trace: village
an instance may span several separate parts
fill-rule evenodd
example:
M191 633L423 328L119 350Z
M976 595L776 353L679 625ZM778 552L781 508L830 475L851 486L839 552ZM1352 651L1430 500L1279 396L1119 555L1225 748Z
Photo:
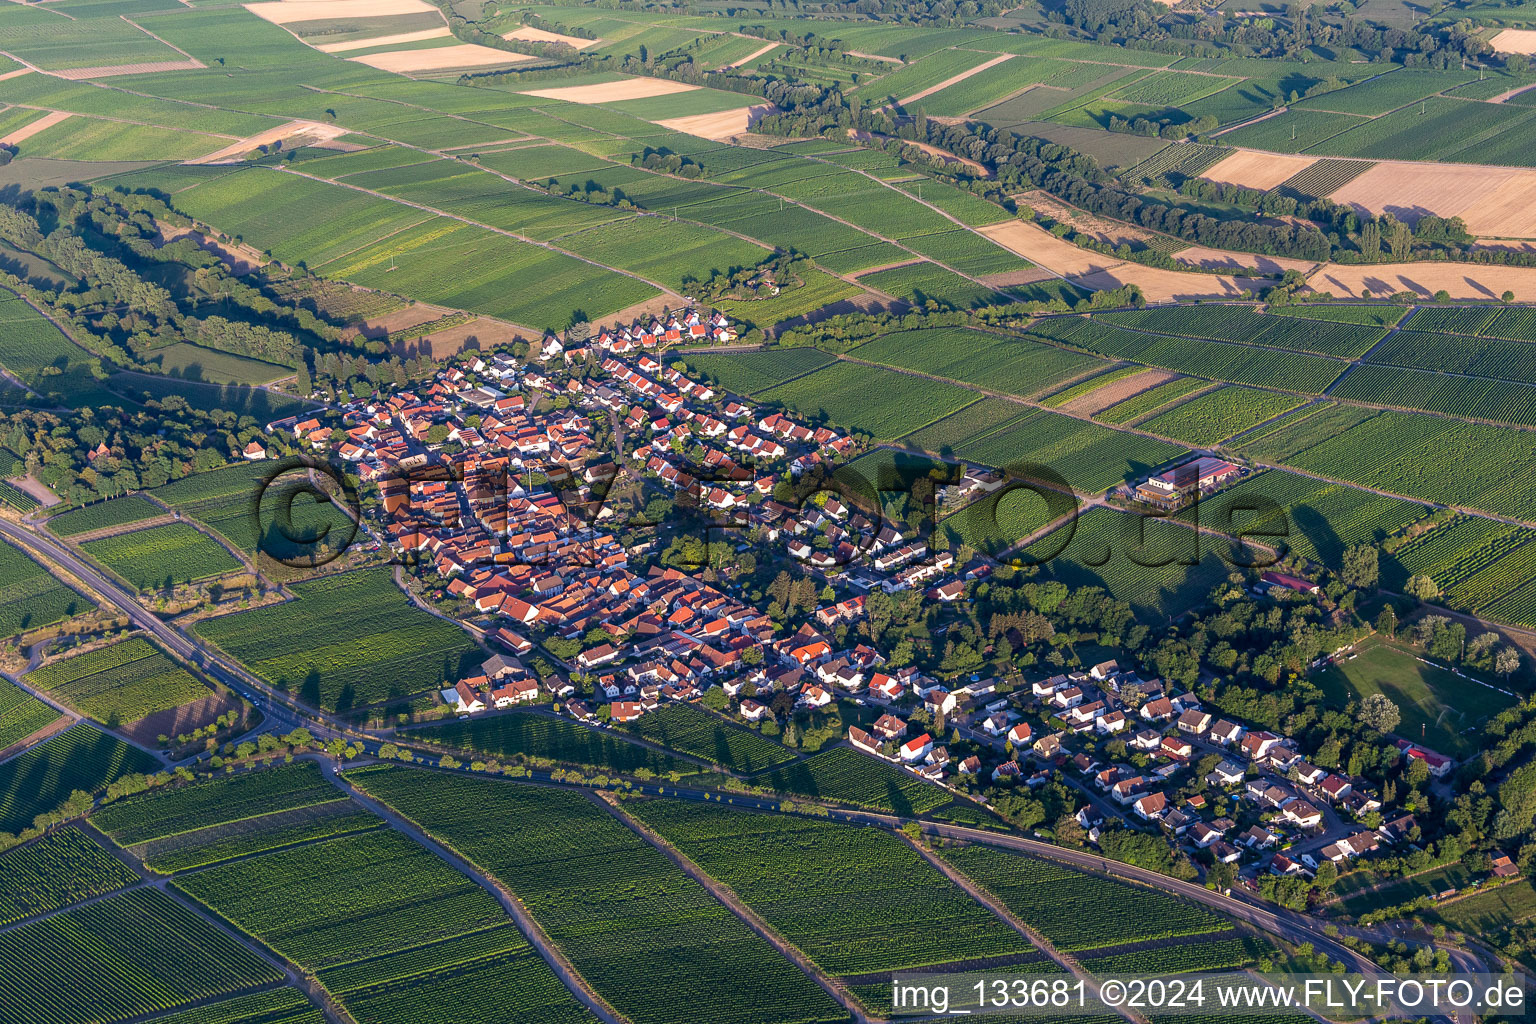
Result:
M735 335L725 317L685 309L651 322L601 330L581 345L549 337L523 361L505 353L464 353L422 386L351 399L338 422L279 420L267 426L342 462L379 490L378 516L393 554L474 613L483 637L500 652L440 693L442 714L471 718L530 706L602 729L621 728L669 702L699 702L750 729L797 714L841 714L847 747L986 804L992 795L1060 782L1077 794L1076 820L1092 843L1107 826L1154 831L1201 863L1232 865L1249 886L1262 875L1311 879L1325 863L1339 868L1382 849L1410 850L1420 835L1414 816L1389 806L1361 780L1315 767L1290 738L1214 715L1195 697L1107 662L1082 671L941 681L910 666L896 668L872 645L839 641L865 614L871 593L915 592L936 605L959 601L994 565L979 555L964 566L872 512L826 492L791 505L785 485L859 455L862 447L844 434L754 406L664 362L664 349L688 341L728 341ZM748 549L747 539L787 555L831 592L794 632L781 628L720 573L643 563L659 541L622 538L641 500L623 512L611 497L625 489L631 494L663 493L718 527L729 552ZM1142 482L1136 495L1165 509L1238 478L1239 467L1202 455ZM1456 762L1434 751L1398 741L1404 762L1433 781L1447 778ZM1000 483L985 467L969 467L945 500L983 495ZM1294 575L1267 571L1254 589L1315 595L1317 586ZM1493 873L1515 872L1508 857L1499 857Z

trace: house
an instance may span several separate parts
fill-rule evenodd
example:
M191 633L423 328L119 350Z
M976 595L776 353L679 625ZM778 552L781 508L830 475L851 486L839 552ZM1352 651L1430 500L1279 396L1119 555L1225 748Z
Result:
M1213 742L1223 746L1230 746L1241 741L1246 731L1241 725L1227 720L1220 720L1210 727L1209 739Z
M858 749L875 756L884 756L881 752L879 739L857 726L849 727L847 736L851 745Z
M910 763L921 761L933 749L933 741L931 735L926 732L919 736L905 742L899 749L899 755L903 761Z
M1398 843L1409 839L1412 831L1418 826L1414 815L1408 814L1384 823L1380 827L1377 831L1378 835L1385 841L1391 843Z
M1211 846L1212 855L1218 863L1229 864L1237 862L1241 857L1241 850L1223 841L1218 841Z
M1032 749L1038 755L1044 758L1052 758L1061 752L1061 736L1057 734L1050 734L1041 737L1034 742Z
M1181 762L1189 760L1193 753L1193 746L1188 741L1176 736L1165 736L1161 741L1158 752L1162 756Z
M644 710L641 703L633 701L617 701L610 703L610 717L613 722L626 723L637 719L642 715Z
M1213 716L1201 709L1192 709L1182 713L1177 720L1177 727L1182 732L1197 736L1201 735L1210 727Z
M1174 711L1173 705L1169 699L1164 697L1149 701L1141 707L1140 712L1143 719L1154 722L1165 721L1173 717Z
M496 708L504 708L520 703L537 701L539 693L538 683L530 679L512 681L504 686L492 690L491 696Z
M1279 876L1300 875L1310 875L1304 865L1282 854L1277 853L1271 860L1269 869L1271 873Z
M1137 499L1164 509L1176 508L1195 493L1207 493L1240 476L1242 469L1226 461L1206 456L1202 456L1149 479L1136 488L1135 495Z
M1206 848L1222 839L1222 832L1216 829L1206 822L1196 822L1188 831L1188 835L1197 848Z
M1490 856L1490 870L1495 877L1504 878L1518 877L1520 871L1507 854L1499 852Z
M1238 842L1247 847L1256 851L1266 849L1278 841L1275 835L1258 825L1253 825L1238 837Z
M1455 762L1451 759L1429 750L1412 745L1402 740L1396 740L1396 746L1402 751L1404 760L1418 760L1426 764L1432 777L1438 779L1446 777L1454 767Z
M454 703L456 712L462 714L479 712L485 710L485 702L473 688L465 681L460 680L453 689L445 689L442 694L445 701Z
M1303 761L1299 761L1290 766L1290 775L1296 781L1304 785L1315 786L1326 778L1328 773L1322 769Z
M1320 587L1310 581L1288 574L1266 571L1260 576L1260 585L1269 590L1282 590L1309 595L1315 595L1320 593Z
M1152 729L1142 729L1135 734L1129 744L1136 749L1145 752L1156 750L1160 745L1162 738L1161 734Z
M1352 781L1345 777L1330 774L1318 784L1318 788L1325 797L1331 802L1337 804L1352 793Z
M1095 722L1095 727L1099 733L1107 735L1117 733L1127 728L1129 721L1123 711L1117 710L1101 716Z
M976 775L979 771L981 763L980 758L976 755L972 755L960 762L958 769L959 773L969 775Z
M894 740L903 737L907 730L907 723L890 714L884 714L872 725L872 731L885 740Z
M1282 814L1286 819L1303 828L1315 828L1322 822L1322 812L1307 801L1298 798L1286 804L1282 809Z
M1250 760L1256 761L1266 757L1271 750L1280 742L1280 737L1267 731L1247 733L1241 740L1239 746L1242 753Z
M242 450L242 457L247 460L254 461L265 460L268 456L265 447L256 441L252 441Z
M1152 792L1136 798L1132 804L1132 809L1139 817L1149 821L1156 820L1163 814L1167 807L1167 796L1161 792Z
M1028 722L1020 722L1013 725L1008 731L1007 740L1017 748L1030 744L1032 735L1032 729Z
M985 732L992 736L1000 736L1008 731L1009 721L1006 715L1000 713L988 716L984 721L982 727Z
M742 701L739 707L739 712L742 718L748 721L755 722L762 721L772 713L769 707L751 699L747 699Z
M1241 784L1245 778L1246 772L1243 766L1233 761L1223 759L1212 771L1207 777L1207 781L1218 786L1229 786Z

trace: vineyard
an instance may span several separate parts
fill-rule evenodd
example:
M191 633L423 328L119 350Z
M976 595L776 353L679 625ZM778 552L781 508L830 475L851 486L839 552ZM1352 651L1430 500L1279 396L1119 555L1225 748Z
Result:
M751 730L690 704L673 703L646 714L627 726L630 731L659 745L672 748L722 766L730 770L750 773L795 759L795 753Z
M1442 591L1437 603L1469 612L1536 578L1536 547L1528 547L1536 531L1483 518L1459 515L1419 536L1382 559L1382 586L1401 593L1411 575L1428 575Z
M57 536L68 537L101 529L134 523L164 514L164 510L147 498L135 494L96 503L53 516L47 522L48 529Z
M139 881L138 875L77 828L66 828L0 854L0 926L9 925L26 917L50 911L124 888Z
M814 348L791 348L727 354L690 353L684 357L690 372L709 380L718 387L735 394L749 396L830 364L834 358Z
M76 789L95 793L125 774L155 772L162 766L158 759L88 725L79 724L0 764L0 831L17 832L30 825L38 814L58 808Z
M1249 306L1210 305L1206 306L1154 308L1131 311L1099 314L1093 319L1139 331L1311 352L1323 355L1358 356L1385 337L1385 329L1362 326L1345 321L1299 321L1293 317L1276 317L1254 313Z
M284 987L231 998L166 1016L156 1017L155 1024L325 1024L325 1019L320 1010L312 1005L302 992L293 988Z
M1275 189L1281 193L1314 200L1328 196L1363 174L1374 165L1371 161L1323 158L1319 160L1288 178Z
M397 952L506 922L504 910L484 889L414 842L392 830L379 830L271 853L177 877L174 885L289 959L312 971Z
M1183 943L1162 943L1132 952L1085 958L1080 961L1087 970L1102 977L1142 974L1170 974L1200 971L1222 971L1235 970L1255 964L1259 957L1275 952L1274 947L1260 939L1244 936Z
M1028 397L1104 364L1092 357L1027 339L956 327L923 329L890 333L859 346L851 352L854 358L943 377L995 391Z
M1102 587L1114 598L1129 602L1140 619L1156 622L1203 602L1212 587L1226 578L1227 567L1220 557L1218 543L1174 524L1099 507L1088 509L1070 523L1038 540L1012 558L1024 565L1040 563L1043 575L1072 587ZM1195 565L1180 564L1185 558L1195 558Z
M1008 423L1004 428L956 447L955 455L963 460L999 467L1026 479L1039 479L1043 476L1036 467L1044 467L1080 494L1094 494L1145 473L1148 468L1160 466L1187 453L1185 447L1127 432L1114 430L1065 415L1042 410L1031 416Z
M1469 335L1480 335L1502 311L1499 306L1476 306L1472 307L1421 307L1402 325L1407 330Z
M382 827L379 819L343 798L333 802L295 809L213 826L139 844L132 848L148 868L162 874L172 874L317 840L363 832Z
M1041 404L1049 408L1058 408L1095 391L1102 386L1145 372L1140 366L1128 366L1114 369L1097 375L1054 394L1042 400Z
M1354 305L1329 303L1312 305L1269 306L1265 312L1271 316L1285 316L1311 321L1322 321L1355 324L1360 326L1389 328L1397 324L1407 311L1408 307L1397 305Z
M146 842L286 810L345 800L344 796L322 776L318 766L310 762L301 762L218 778L191 785L159 788L113 802L92 815L92 822L120 845L132 847Z
M178 584L198 581L241 570L243 566L224 547L186 522L176 522L87 542L80 546L93 558L142 591L171 588Z
M1278 545L1336 570L1341 569L1344 549L1352 544L1376 544L1422 518L1429 510L1423 505L1301 475L1273 470L1251 476L1225 491L1200 503L1198 514L1201 527L1223 533L1249 532L1255 541L1272 546ZM1258 506L1272 503L1280 515L1264 515Z
M847 362L837 362L813 373L763 392L758 398L764 403L782 406L792 417L816 425L825 425L866 434L878 441L892 440L954 412L976 399L973 392L952 385L890 370Z
M1439 373L1366 363L1344 379L1333 394L1340 398L1413 410L1420 410L1523 426L1536 426L1536 385L1483 378L1449 376Z
M767 1024L846 1020L846 1012L716 900L635 833L579 792L386 767L348 773L355 785L386 802L509 888L585 979L626 1018L637 1024L724 1024L747 1019Z
M1034 947L938 872L904 841L885 830L783 815L755 813L676 801L646 800L627 805L633 814L733 891L778 931L831 975L852 975L959 963L971 959L1029 952Z
M532 712L521 712L463 722L449 722L412 731L411 735L429 743L469 751L490 758L529 757L568 764L592 766L616 772L631 773L643 769L662 775L695 769L693 764L627 741L607 731L585 727L563 718Z
M0 750L4 750L57 720L60 716L53 708L5 679L0 679Z
M1056 947L1067 952L1098 949L1130 943L1223 931L1231 924L1201 908L1160 892L1065 868L1047 862L982 846L973 845L941 849L943 858L984 887Z
M194 628L195 634L214 643L272 685L293 693L305 702L330 710L343 710L412 695L462 677L482 652L457 625L412 607L385 567L350 572L292 585L297 600L201 621Z
M1097 413L1094 418L1111 424L1122 425L1130 423L1185 396L1212 386L1210 381L1191 377L1181 377L1166 382L1111 406Z
M164 893L151 888L140 888L0 933L0 961L8 965L0 983L0 1024L78 1024L83 1021L117 1021L172 1010L190 1003L282 981L282 973Z
M210 691L197 678L142 638L137 637L82 654L71 656L36 669L26 678L36 689L45 691L100 722L131 723L159 711L176 707L210 696Z
M1342 361L1296 352L1235 343L1141 333L1091 319L1058 317L1034 322L1030 332L1110 357L1129 360L1182 373L1230 382L1314 394L1322 393L1347 366Z
M904 815L921 814L948 803L951 798L947 792L912 774L845 747L834 747L802 761L771 770L755 777L753 783L781 793L855 805Z
M1006 399L986 397L936 422L902 437L899 442L905 446L941 453L969 440L991 434L1013 421L1021 420L1033 414L1031 409Z
M266 492L261 491L263 482L272 471L247 464L239 464L187 477L155 489L155 497L206 526L230 542L231 546L252 557L261 549L280 556L294 553L293 545L268 527L260 536L252 514L252 503L260 494L263 512L260 523L268 524L267 511L283 500L286 488L298 485L288 476ZM304 500L294 502L291 508L293 530L300 533L311 533L328 527L335 535L350 536L349 521L343 511L333 504Z
M1371 362L1444 372L1456 373L1530 383L1536 382L1536 347L1529 343L1497 339L1485 339L1416 332L1404 330L1397 333L1372 354Z
M1229 385L1181 403L1165 412L1138 425L1138 429L1176 439L1192 446L1203 447L1215 446L1232 437L1303 404L1305 399L1292 395Z
M0 542L0 636L7 636L48 625L82 613L93 607L91 602L56 580L40 565L7 543Z

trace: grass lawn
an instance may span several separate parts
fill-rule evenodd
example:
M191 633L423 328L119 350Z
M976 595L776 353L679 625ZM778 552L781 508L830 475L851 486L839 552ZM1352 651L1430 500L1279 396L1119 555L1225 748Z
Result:
M1460 863L1455 863L1412 877L1390 882L1377 889L1345 896L1337 906L1347 913L1356 916L1375 910L1404 903L1422 896L1431 896L1449 889L1461 889L1474 881L1476 876Z
M1413 655L1396 647L1377 645L1362 650L1355 659L1340 663L1319 674L1318 683L1328 697L1339 704L1378 692L1384 693L1400 708L1402 719L1396 733L1407 739L1424 742L1428 747L1453 756L1462 756L1476 749L1476 725L1509 705L1510 700L1494 690L1416 660Z
M1536 889L1528 879L1522 879L1511 884L1503 886L1445 905L1426 918L1431 923L1442 921L1449 928L1474 934L1483 933L1527 919L1536 914Z

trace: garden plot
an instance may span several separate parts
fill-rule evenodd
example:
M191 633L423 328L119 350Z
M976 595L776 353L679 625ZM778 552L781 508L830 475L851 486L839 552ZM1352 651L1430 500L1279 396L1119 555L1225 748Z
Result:
M1304 171L1317 161L1314 157L1288 156L1267 152L1239 151L1215 165L1201 175L1205 179L1222 184L1267 191L1279 185L1294 175Z

